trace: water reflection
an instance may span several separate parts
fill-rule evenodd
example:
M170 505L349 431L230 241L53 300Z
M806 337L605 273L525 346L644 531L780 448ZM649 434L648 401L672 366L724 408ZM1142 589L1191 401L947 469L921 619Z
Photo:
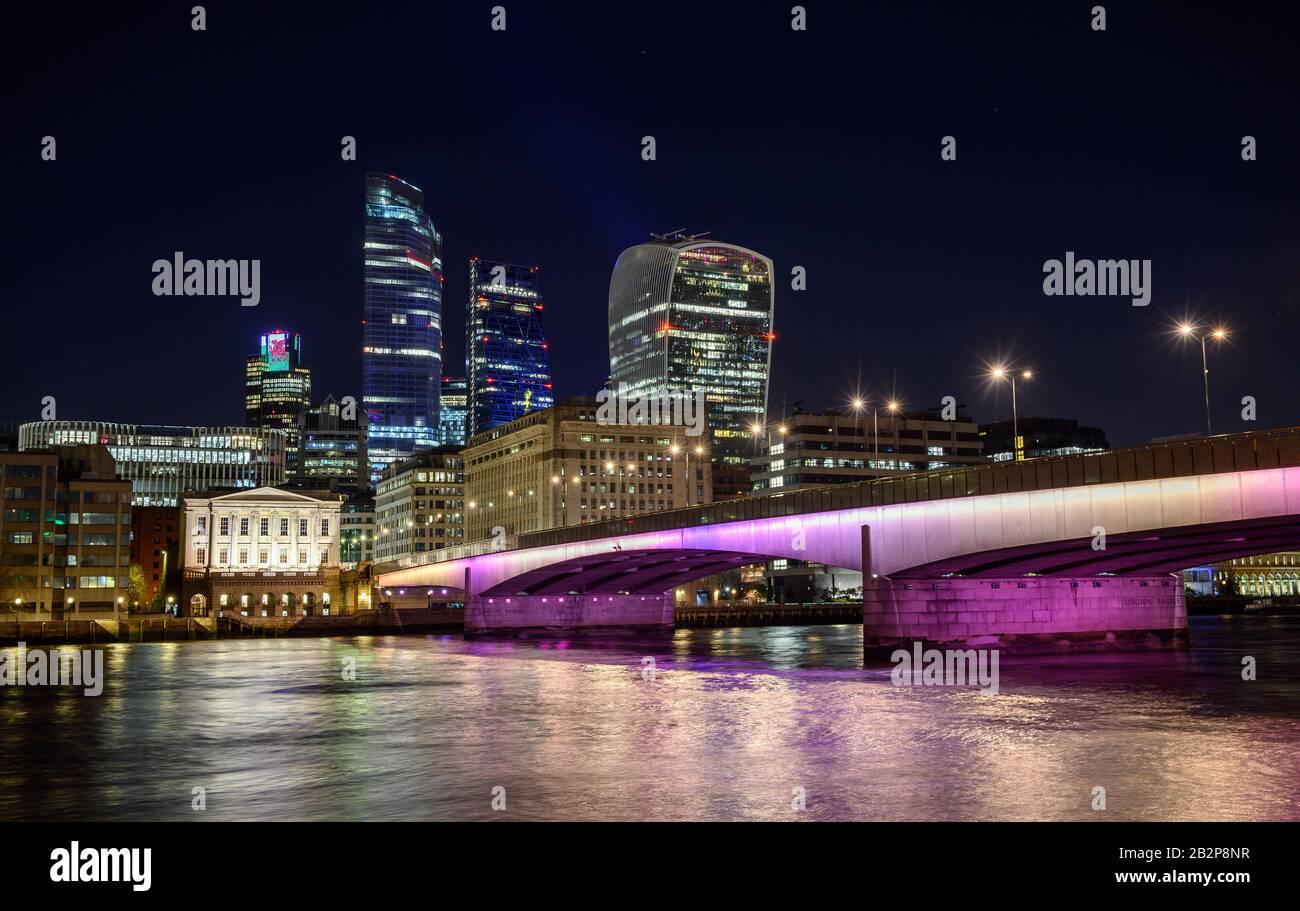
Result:
M105 693L96 699L53 688L0 687L0 819L490 819L492 787L505 787L509 818L538 819L1300 819L1300 620L1270 618L1195 618L1190 652L1003 660L997 697L971 689L892 687L887 667L862 667L859 626L680 631L670 642L596 646L580 642L465 642L453 636L128 644L106 647ZM1260 679L1241 681L1241 658L1255 656ZM1091 811L1091 790L1106 787L1108 811ZM206 788L207 811L190 810L193 787ZM806 811L791 808L796 786L807 791ZM643 679L645 656L654 657L654 680ZM344 679L347 658L355 664L355 681Z

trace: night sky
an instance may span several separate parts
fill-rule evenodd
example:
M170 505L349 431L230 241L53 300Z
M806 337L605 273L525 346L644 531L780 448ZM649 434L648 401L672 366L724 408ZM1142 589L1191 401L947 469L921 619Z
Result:
M1009 416L1009 394L986 388L985 365L1001 359L1037 373L1020 391L1020 413L1071 417L1105 428L1115 446L1203 428L1198 349L1173 342L1167 329L1184 314L1231 327L1231 342L1210 352L1217 432L1300 424L1297 298L1300 293L1300 44L1295 14L1271 6L1107 3L1107 31L1090 29L1092 2L905 4L902 10L808 1L808 32L790 30L790 2L539 3L506 1L508 30L491 31L491 2L207 5L207 32L191 31L189 0L140 11L131 3L4 13L4 327L3 418L37 420L42 396L56 395L59 418L198 424L243 423L243 359L273 326L301 331L316 398L360 394L362 179L367 169L396 174L422 188L445 245L444 331L447 372L461 373L469 256L540 265L557 394L593 394L608 374L606 313L609 276L618 252L657 231L685 228L756 249L775 259L778 279L770 414L798 401L815 411L876 390L919 408L952 394L981 422ZM235 297L154 297L150 264L178 250L195 257L261 259L262 304L242 309ZM1139 309L1125 297L1044 297L1042 264L1070 250L1082 258L1152 259L1153 302ZM1241 396L1258 398L1259 422L1240 421ZM789 290L790 268L807 267L808 291ZM357 137L358 161L340 160L342 136ZM41 161L41 136L56 136L58 160ZM957 137L957 161L940 161L942 136ZM1258 161L1241 160L1242 136L1257 137ZM641 160L643 135L657 138L657 161Z

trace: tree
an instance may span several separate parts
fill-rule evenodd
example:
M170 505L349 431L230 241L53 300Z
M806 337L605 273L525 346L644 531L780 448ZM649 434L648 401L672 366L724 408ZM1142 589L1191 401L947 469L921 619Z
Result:
M132 563L129 568L128 585L128 601L130 605L144 603L148 593L147 584L142 566L137 563Z

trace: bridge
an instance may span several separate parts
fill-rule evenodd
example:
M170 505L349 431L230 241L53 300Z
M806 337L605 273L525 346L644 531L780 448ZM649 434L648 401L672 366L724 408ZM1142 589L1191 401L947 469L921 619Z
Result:
M969 466L712 504L467 544L375 567L381 589L445 589L466 600L466 636L668 631L673 628L673 588L727 569L775 558L795 559L863 571L864 650L872 656L918 640L937 645L990 645L1019 651L1179 645L1186 640L1186 611L1180 570L1190 566L1300 547L1300 427L1075 455Z

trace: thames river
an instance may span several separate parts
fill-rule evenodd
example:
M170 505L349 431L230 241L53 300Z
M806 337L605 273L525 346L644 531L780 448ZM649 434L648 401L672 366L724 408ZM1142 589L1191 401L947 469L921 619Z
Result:
M684 630L660 645L590 647L576 642L466 642L455 636L219 641L104 646L106 682L97 698L66 687L0 687L0 818L30 820L639 820L1300 820L1300 619L1193 618L1190 651L1002 660L996 696L972 687L894 687L887 666L862 667L860 626ZM1259 679L1242 680L1242 658L1254 658ZM1094 810L1095 788L1105 788L1105 810Z

